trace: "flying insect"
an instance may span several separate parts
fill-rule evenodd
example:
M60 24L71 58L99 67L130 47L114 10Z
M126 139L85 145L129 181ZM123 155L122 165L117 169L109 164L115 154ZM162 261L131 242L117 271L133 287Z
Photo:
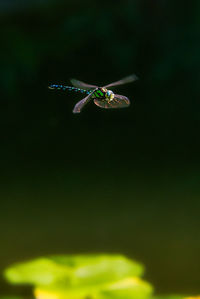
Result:
M136 75L133 74L120 80L106 85L102 87L99 87L95 85L88 84L78 80L74 79L70 80L73 86L68 86L62 85L52 84L48 87L51 89L61 90L66 91L66 90L73 91L80 93L85 94L86 96L76 104L73 110L73 113L80 113L85 105L92 100L93 100L96 105L102 108L108 109L111 108L124 108L129 106L130 104L130 100L125 96L117 94L114 93L110 88L114 87L133 82L138 79Z

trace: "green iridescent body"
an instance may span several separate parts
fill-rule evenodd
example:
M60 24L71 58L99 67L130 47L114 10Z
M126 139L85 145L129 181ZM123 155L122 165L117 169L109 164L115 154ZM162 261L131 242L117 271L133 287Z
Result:
M112 101L114 98L114 93L110 90L105 89L107 88L98 88L92 93L91 97L94 99L96 99L100 100L100 99L108 102Z
M105 98L105 91L104 93L100 87L98 90L97 88L96 92L95 90L92 96L92 98Z

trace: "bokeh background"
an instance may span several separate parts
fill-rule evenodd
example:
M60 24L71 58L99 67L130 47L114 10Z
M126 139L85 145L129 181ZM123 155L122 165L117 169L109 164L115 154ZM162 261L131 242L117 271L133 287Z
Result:
M0 272L11 263L46 254L65 253L118 252L140 261L147 266L146 278L155 285L158 293L200 293L200 174L199 141L200 119L200 1L134 0L105 1L57 0L30 1L0 0L0 93L0 154L1 158L0 177ZM111 111L102 110L90 102L80 115L72 115L73 105L82 97L77 94L51 91L46 87L51 83L69 84L69 78L76 78L92 84L104 85L133 73L141 79L135 83L118 88L117 92L128 96L132 103L129 109ZM22 294L24 289L9 287L1 277L0 284L1 293Z

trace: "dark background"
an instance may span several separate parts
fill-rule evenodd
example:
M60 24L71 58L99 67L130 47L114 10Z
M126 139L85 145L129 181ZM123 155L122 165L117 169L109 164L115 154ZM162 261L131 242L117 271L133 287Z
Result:
M200 292L200 220L199 213L200 203L199 172L200 88L200 1L135 0L107 1L72 0L16 1L0 1L0 126L1 130L0 141L0 271L12 263L45 254L65 253L118 252L140 261L147 266L146 278L156 286L157 292L170 293L175 292L193 294ZM102 110L90 102L80 115L71 114L74 104L81 99L81 95L47 90L50 83L69 84L69 79L73 77L92 84L104 85L133 73L141 79L137 82L118 88L117 92L128 96L132 103L129 109L115 110ZM1 293L23 293L23 288L11 288L1 279L0 284Z

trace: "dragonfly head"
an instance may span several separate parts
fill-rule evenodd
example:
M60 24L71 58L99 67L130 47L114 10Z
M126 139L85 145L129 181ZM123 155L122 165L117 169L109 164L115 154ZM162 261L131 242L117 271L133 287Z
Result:
M114 99L114 94L111 90L107 90L106 94L105 95L108 100L111 101Z

